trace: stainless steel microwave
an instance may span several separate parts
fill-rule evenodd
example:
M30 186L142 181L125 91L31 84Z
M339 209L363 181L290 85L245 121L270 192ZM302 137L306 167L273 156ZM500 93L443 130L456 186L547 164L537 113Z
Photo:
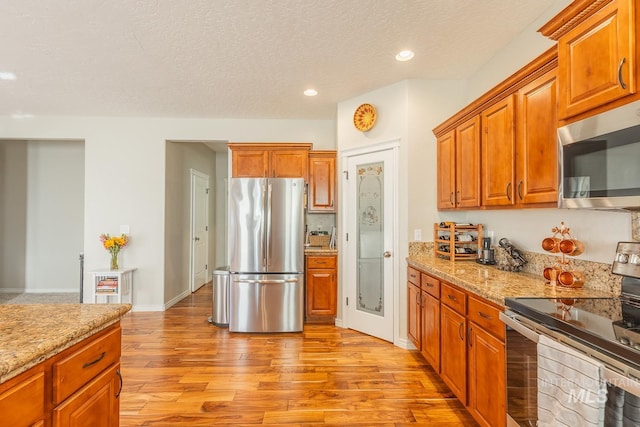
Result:
M560 177L559 188L559 208L617 209L640 210L640 101L634 102L562 127L558 128Z

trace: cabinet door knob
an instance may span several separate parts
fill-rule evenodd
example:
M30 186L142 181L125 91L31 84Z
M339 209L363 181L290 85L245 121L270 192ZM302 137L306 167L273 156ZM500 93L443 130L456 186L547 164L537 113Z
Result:
M390 258L391 256L391 252L389 251L385 251L383 254L384 257L386 258Z

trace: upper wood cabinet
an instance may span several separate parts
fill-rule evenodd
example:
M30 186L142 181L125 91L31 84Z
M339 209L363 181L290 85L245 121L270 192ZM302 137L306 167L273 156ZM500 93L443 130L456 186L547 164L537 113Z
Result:
M512 205L514 201L513 197L515 172L515 147L514 96L510 95L482 112L482 117L481 121L483 130L482 137L482 204L486 206Z
M557 50L553 47L434 129L437 145L437 209L499 208L510 207L551 206L557 203L558 172L557 159L557 86L556 82Z
M515 199L517 204L529 205L540 204L556 204L558 197L558 150L556 129L557 125L557 91L556 70L551 70L519 90L517 97L517 104L516 170Z
M227 145L232 151L232 177L248 177L303 178L308 181L309 151L313 145L309 143L298 144L236 143L231 143Z
M437 205L438 209L451 209L456 207L455 199L455 129L437 138Z
M438 191L438 209L444 209L478 207L480 203L480 117L476 116L461 124L454 130L437 139Z
M635 0L613 0L609 2L600 0L576 0L538 31L544 35L558 41L558 79L560 92L558 110L559 119L565 119L591 110L636 92L637 77L636 34Z
M311 151L309 154L309 175L308 198L308 212L313 213L336 213L336 151Z

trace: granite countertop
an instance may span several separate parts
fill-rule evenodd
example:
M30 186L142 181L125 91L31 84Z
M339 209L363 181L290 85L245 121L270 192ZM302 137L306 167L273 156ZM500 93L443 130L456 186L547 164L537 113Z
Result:
M503 307L505 298L516 297L564 298L613 297L613 293L587 288L571 288L547 285L543 277L525 273L518 273L499 270L494 266L485 266L472 261L451 261L436 257L432 253L423 255L412 255L407 258L408 265L424 272L428 273L476 294Z
M29 304L19 305L8 304L0 306L0 384L9 379L70 347L76 343L90 336L116 322L131 309L131 304Z
M338 250L334 248L324 247L317 247L310 246L305 248L305 255L336 255L338 254Z

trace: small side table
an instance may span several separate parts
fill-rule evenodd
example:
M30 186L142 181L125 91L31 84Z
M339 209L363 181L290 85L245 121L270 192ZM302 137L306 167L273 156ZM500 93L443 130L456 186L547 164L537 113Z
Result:
M113 302L118 303L122 303L124 298L125 302L132 304L133 277L133 273L137 268L125 268L127 269L109 270L100 270L92 271L94 288L94 303L102 302L107 303ZM110 300L115 298L115 302Z

